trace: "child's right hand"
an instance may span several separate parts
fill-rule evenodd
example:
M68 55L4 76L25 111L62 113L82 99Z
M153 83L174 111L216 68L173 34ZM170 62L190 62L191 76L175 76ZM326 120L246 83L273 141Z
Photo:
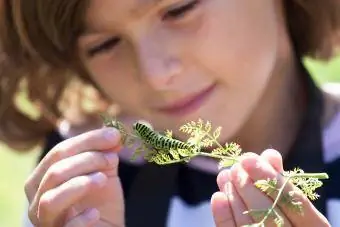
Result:
M118 161L117 151L120 150L120 135L118 131L112 128L102 128L85 133L66 140L60 143L50 151L35 169L26 182L25 187L25 192L29 202L29 217L33 225L41 227L72 227L87 226L124 227L124 205L122 188L120 182L117 171L118 165Z

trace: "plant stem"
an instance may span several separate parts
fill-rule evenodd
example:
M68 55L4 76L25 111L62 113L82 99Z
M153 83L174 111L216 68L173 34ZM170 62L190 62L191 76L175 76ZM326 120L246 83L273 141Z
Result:
M209 157L222 160L223 159L231 160L237 162L238 160L232 157L229 157L227 156L214 154L202 152L199 152L197 153L193 156L191 157L197 156L197 155Z
M262 220L259 224L264 224L264 223L268 217L273 211L275 208L277 204L280 199L285 187L291 178L290 176L288 177L287 178L284 183L280 189L278 194L274 202L271 207L268 211L264 218Z
M297 173L299 174L294 174L288 177L293 178L310 178L325 179L329 179L329 177L327 173Z
M184 162L189 158L181 158L182 159L173 160L162 163L159 163L159 165L163 165L174 164ZM192 156L190 158L196 156L196 155Z
M212 136L208 133L205 133L205 135L209 137L212 141L214 141L217 146L222 149L224 149L222 145Z
M124 134L131 137L138 139L139 139L141 138L137 136L137 135L126 132L125 132L121 134Z
M183 162L193 158L197 156L202 156L209 157L222 160L223 159L231 160L236 162L237 160L237 159L230 157L225 157L227 156L213 154L202 152L199 152L192 154L187 157L182 158L180 159L168 161L162 165L173 164Z

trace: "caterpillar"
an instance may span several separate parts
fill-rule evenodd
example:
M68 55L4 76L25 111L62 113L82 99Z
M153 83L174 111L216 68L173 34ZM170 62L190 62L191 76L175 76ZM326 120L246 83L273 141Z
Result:
M191 149L194 147L192 146L179 140L167 137L157 132L153 129L151 125L146 122L140 121L138 121L133 124L133 128L136 134L146 143L157 149L167 150L174 149Z

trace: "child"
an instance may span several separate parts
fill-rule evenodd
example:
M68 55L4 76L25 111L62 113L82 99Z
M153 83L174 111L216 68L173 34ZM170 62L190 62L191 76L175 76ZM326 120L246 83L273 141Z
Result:
M284 1L204 0L153 1L111 0L93 1L47 0L4 0L1 6L0 32L4 54L3 68L8 69L1 73L2 93L2 139L9 144L28 146L42 138L53 126L46 120L51 113L59 119L63 117L61 106L62 92L73 78L78 78L96 87L107 103L117 102L124 112L132 118L125 121L143 119L150 122L156 130L172 130L177 138L184 140L184 135L176 134L180 125L199 118L209 120L213 126L222 126L220 142L235 141L246 151L251 151L230 169L218 172L216 159L198 158L189 163L164 167L147 164L140 159L135 162L127 161L131 152L121 147L119 134L116 130L104 128L91 122L93 129L75 134L70 130L50 134L41 160L26 182L25 191L30 205L28 213L32 224L43 227L104 226L216 226L221 227L246 225L258 220L242 213L247 210L269 208L274 200L258 190L252 182L270 177L279 177L283 169L299 167L308 172L327 172L330 178L318 192L322 197L312 203L300 194L295 195L302 203L304 215L300 215L279 204L279 211L287 226L340 226L336 211L340 206L340 187L336 182L339 177L340 121L339 105L336 99L318 89L301 61L306 56L329 59L333 54L340 27L340 2L335 0L313 1L288 0ZM24 80L30 97L42 107L42 119L30 120L16 109L12 98Z

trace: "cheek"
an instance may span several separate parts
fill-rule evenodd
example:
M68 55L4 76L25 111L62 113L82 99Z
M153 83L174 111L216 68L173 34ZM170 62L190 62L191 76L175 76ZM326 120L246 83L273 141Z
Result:
M139 104L144 102L142 94L140 95L143 88L140 84L137 84L133 77L134 73L131 66L127 67L123 65L119 67L115 66L110 59L98 59L97 61L93 61L88 67L90 73L93 79L108 96L112 101L122 106L126 107L126 109L134 108L138 108ZM130 69L122 71L116 69ZM120 62L116 64L124 64Z
M244 89L255 94L262 90L268 79L273 68L276 57L277 45L277 36L274 6L268 1L228 0L230 1L219 0L215 0L215 4L211 4L209 11L214 13L209 16L199 32L196 46L198 53L196 59L202 65L209 71L209 75L213 75L217 77L231 88L244 91Z

